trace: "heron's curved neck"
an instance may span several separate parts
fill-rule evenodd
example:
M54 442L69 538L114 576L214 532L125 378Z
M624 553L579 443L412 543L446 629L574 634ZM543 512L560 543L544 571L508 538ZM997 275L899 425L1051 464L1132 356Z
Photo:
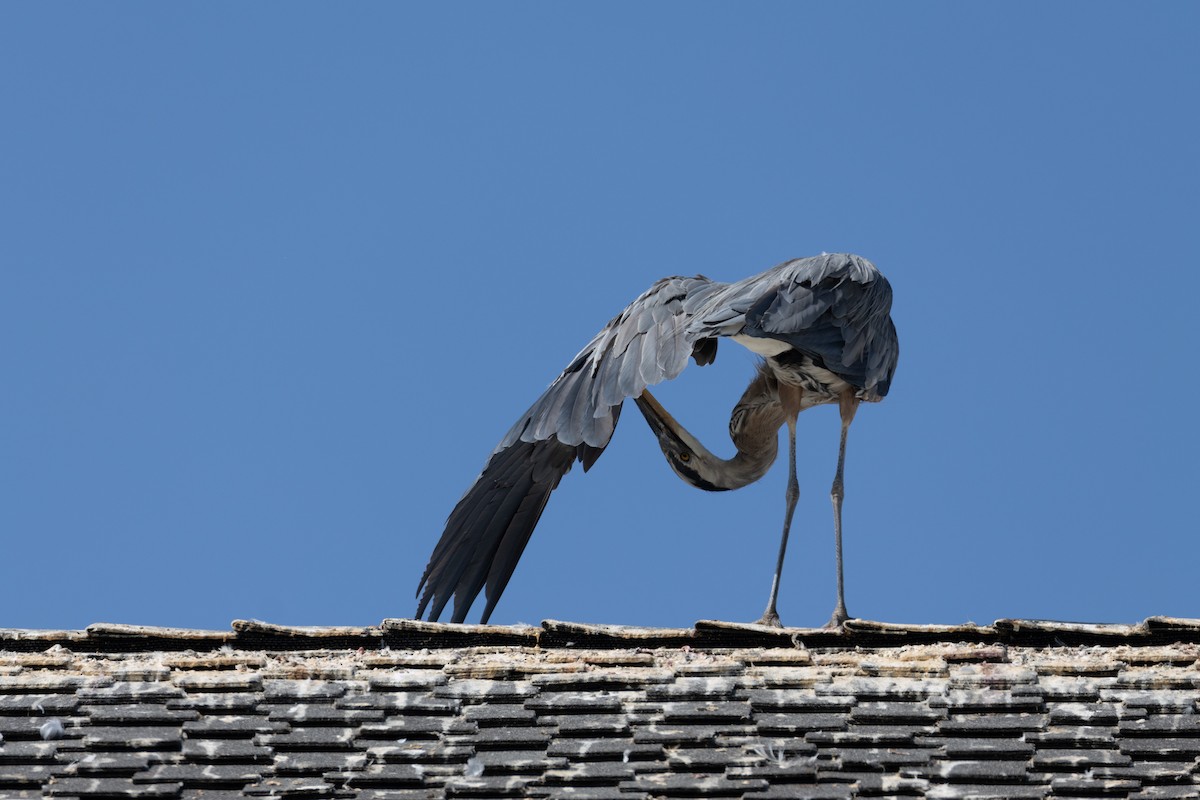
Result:
M729 433L737 452L731 459L722 459L711 452L667 412L648 391L636 400L658 438L660 446L672 468L686 483L710 491L720 491L740 488L760 479L771 467L778 453L778 430L785 420L773 377L766 369L761 369L734 408L730 418ZM689 458L683 462L671 454L680 450L682 446Z
M729 490L741 488L762 478L772 466L777 454L777 441L773 436L769 444L758 450L744 450L739 448L736 454L731 459L722 459L708 452L705 457L710 465L714 480L710 480L716 490Z
M727 488L739 488L760 479L769 469L778 454L778 430L786 420L777 393L774 376L766 369L760 369L732 411L729 426L730 437L738 453L731 459L725 460L711 457L721 464L720 469L735 483Z

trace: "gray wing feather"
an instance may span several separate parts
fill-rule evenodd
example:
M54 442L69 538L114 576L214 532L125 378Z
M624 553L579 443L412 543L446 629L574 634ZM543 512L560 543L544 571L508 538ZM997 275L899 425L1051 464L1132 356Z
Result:
M551 493L576 459L585 457L580 448L566 446L554 441L521 442L492 455L481 475L456 506L447 521L446 531L433 552L417 591L421 598L416 615L419 619L431 602L430 619L436 620L451 597L455 599L452 621L462 622L475 598L486 582L489 600L499 598Z
M583 443L593 447L605 447L612 435L612 409L629 397L636 397L648 386L677 376L684 368L696 341L707 335L703 328L694 329L689 325L692 315L705 299L725 285L702 278L673 277L660 280L605 326L507 433L496 451L519 441L538 441L554 437L568 446ZM567 397L587 400L587 408L571 414L553 413ZM608 424L578 424L589 417L596 420L609 420Z
M487 604L481 621L486 622L505 587L552 492L578 459L588 470L611 439L624 399L638 396L648 386L679 375L704 331L688 328L691 317L707 297L724 286L700 277L661 279L600 331L508 432L486 463L484 470L454 508L418 587L418 619L427 610L435 621L453 596L452 621L461 623L480 592L486 590Z

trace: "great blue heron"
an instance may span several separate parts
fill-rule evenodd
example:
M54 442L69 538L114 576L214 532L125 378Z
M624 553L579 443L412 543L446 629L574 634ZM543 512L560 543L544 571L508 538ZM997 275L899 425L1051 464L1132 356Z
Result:
M797 499L795 423L799 411L818 404L837 403L842 417L838 464L832 488L837 562L837 603L829 624L838 626L847 619L842 572L841 519L846 438L859 401L878 401L887 394L898 358L898 340L890 315L892 290L873 263L852 254L825 254L786 262L755 276L728 285L699 276L662 278L611 321L587 345L511 429L490 456L483 471L454 508L418 586L417 619L429 608L429 619L437 620L452 595L455 599L452 621L462 622L480 591L486 587L486 605L480 622L487 623L553 490L578 459L587 472L610 442L624 400L634 397L674 472L691 485L712 491L738 488L759 479L776 459L779 426L788 426L789 474L782 538L768 605L760 622L779 626L776 603L789 530ZM646 387L678 376L691 356L700 366L713 362L719 337L729 337L766 359L732 413L729 432L738 453L727 461L713 455L659 404Z

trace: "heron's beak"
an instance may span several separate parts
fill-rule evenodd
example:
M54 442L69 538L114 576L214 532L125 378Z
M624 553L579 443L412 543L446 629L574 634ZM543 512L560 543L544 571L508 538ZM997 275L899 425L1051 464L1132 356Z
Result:
M687 446L687 442L680 435L680 431L685 430L653 396L648 390L644 390L635 400L638 407L656 437L661 440L667 439L679 446Z
M648 391L644 391L635 401L657 439L670 467L679 477L692 486L707 491L721 491L742 484L719 480L720 467L725 463L715 457L678 422L665 409Z

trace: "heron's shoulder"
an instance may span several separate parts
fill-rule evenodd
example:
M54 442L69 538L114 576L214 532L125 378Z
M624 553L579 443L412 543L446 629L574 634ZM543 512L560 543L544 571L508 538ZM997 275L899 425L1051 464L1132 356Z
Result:
M855 283L864 285L878 283L887 284L886 279L874 264L865 258L851 253L823 253L817 256L793 259L782 263L772 270L778 273L779 277L794 283L816 286L829 281L838 281L848 279Z

